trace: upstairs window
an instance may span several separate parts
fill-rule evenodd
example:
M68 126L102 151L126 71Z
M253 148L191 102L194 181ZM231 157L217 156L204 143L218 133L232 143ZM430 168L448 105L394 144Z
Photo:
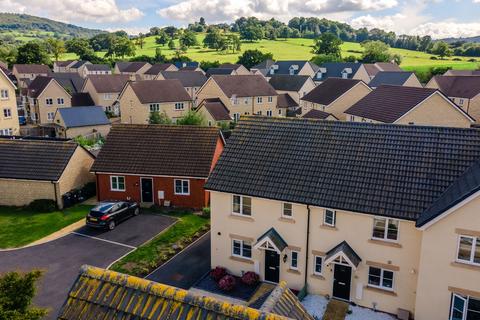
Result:
M325 209L324 218L324 224L328 226L334 227L336 223L336 211L334 210L329 209Z
M257 103L259 103L259 104L263 102L263 98L261 97L257 97Z
M10 118L12 117L11 110L10 108L7 108L3 109L3 114L4 118Z
M64 99L62 98L57 98L57 104L60 105L64 105Z
M45 104L48 105L53 105L53 99L51 98L46 98L45 100Z
M398 240L398 231L399 221L395 219L388 218L384 218L376 217L374 220L373 235L371 236L375 239L388 240L394 241Z
M291 251L291 255L290 268L291 269L297 270L298 268L298 262L299 252L297 251Z
M283 203L283 205L282 216L288 218L292 218L293 214L292 204L290 203Z
M273 97L272 96L268 96L268 102L271 103L273 102Z
M8 99L9 97L9 91L6 89L1 89L0 92L0 99Z
M480 238L470 236L460 235L459 240L457 254L457 260L461 262L475 264L480 264Z
M245 196L233 195L232 199L233 209L233 213L236 214L248 216L251 216L251 198Z
M175 110L183 110L184 108L184 103L182 102L178 102L176 103L175 104Z

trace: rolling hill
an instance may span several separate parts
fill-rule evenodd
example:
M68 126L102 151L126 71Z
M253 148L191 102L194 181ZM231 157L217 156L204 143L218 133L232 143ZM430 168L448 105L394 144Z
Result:
M448 43L458 42L475 43L480 43L480 34L479 36L462 38L449 38L441 39L444 41Z

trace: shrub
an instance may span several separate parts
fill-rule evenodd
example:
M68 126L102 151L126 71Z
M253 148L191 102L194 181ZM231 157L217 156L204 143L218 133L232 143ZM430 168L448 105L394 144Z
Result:
M210 275L213 280L217 282L221 280L223 277L227 275L226 269L218 266L211 270Z
M209 218L210 216L211 211L209 207L204 207L202 210L202 216Z
M259 276L255 272L249 271L242 276L241 281L245 284L249 286L253 286L257 284L259 281Z
M27 205L27 209L38 212L52 212L56 210L57 206L55 201L50 199L36 199L31 202L31 203Z
M453 58L452 61L462 61L462 59L458 58Z
M433 60L437 60L439 59L435 56L431 56L430 59Z
M470 58L472 59L468 59L468 62L476 62L478 61L474 58Z
M219 288L224 291L230 291L235 287L236 283L236 282L235 278L231 275L226 275L220 279L218 283Z

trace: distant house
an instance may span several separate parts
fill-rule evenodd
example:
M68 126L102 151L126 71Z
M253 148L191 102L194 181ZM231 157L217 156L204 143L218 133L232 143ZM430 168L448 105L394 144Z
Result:
M174 65L170 63L159 63L151 66L148 70L143 73L142 78L144 80L156 80L161 72L168 71L178 71L178 68Z
M396 63L392 62L379 62L375 63L369 64L364 64L365 69L367 72L370 79L372 79L380 72L401 72L403 71Z
M83 60L79 60L81 61L77 61L73 64L66 68L66 72L74 73L78 73L80 76L84 77L86 65L88 65L92 64L91 62Z
M216 75L234 75L236 74L234 69L228 68L217 68L213 67L215 68L209 68L206 72L206 76L211 77L209 76Z
M228 123L233 120L228 109L219 98L209 98L211 99L206 99L202 101L198 106L196 110L200 113L204 115L205 119L207 120L208 126L220 126L224 123Z
M204 70L199 66L197 66L191 65L193 66L187 66L179 68L178 71L196 72L200 72L204 74L206 74Z
M106 115L102 107L94 106L86 106L80 107L64 108L59 108L55 114L54 121L57 137L66 138L74 138L80 136L88 137L89 138L106 137L110 130L111 124Z
M270 70L271 66L275 64L275 61L270 59L268 59L250 68L250 72L253 74L258 75L262 75L265 77L267 77Z
M230 114L236 122L242 115L251 115L260 114L271 116L276 115L282 110L277 108L277 93L273 87L260 75L239 75L235 76L229 75L214 75L209 78L202 88L197 91L197 101L200 103L203 99L219 98L230 111Z
M361 80L334 78L328 78L301 99L302 115L312 109L319 110L332 114L340 120L346 120L345 110L353 105L372 91L372 89Z
M150 63L146 62L140 62L134 61L136 62L117 62L114 69L114 73L117 74L125 75L129 75L131 80L135 80L137 75L139 76L143 75L146 71L150 69L152 66Z
M7 135L19 135L19 123L17 105L16 94L15 96L16 87L12 81L2 69L0 69L0 136Z
M299 108L299 102L296 101L290 94L291 93L280 93L277 97L277 107L279 111L279 114L291 117L295 117L300 114L301 114L301 108Z
M78 73L66 72L59 73L54 73L50 76L55 79L71 96L71 106L94 106L94 103L88 92L81 92L85 81Z
M32 122L38 124L48 124L53 123L56 111L59 108L71 107L71 95L55 78L46 76L37 76L30 84L26 92L26 98L28 102L27 107L27 114Z
M179 118L183 116L186 112L192 108L192 99L185 89L180 81L176 79L170 80L147 80L131 82L127 83L121 92L118 99L120 107L121 119L121 123L138 124L148 124L151 112L157 112L164 113L175 122Z
M82 89L82 92L88 92L90 95L95 105L104 107L105 111L112 112L113 114L118 116L120 113L119 107L115 103L118 98L120 93L131 77L128 75L123 75L113 74L111 75L91 75L87 77Z
M197 92L204 84L207 80L207 78L202 72L196 71L164 71L158 75L157 79L162 79L167 80L176 79L180 81L187 92L195 102Z
M475 120L459 107L448 99L445 95L436 89L432 89L400 86L380 86L350 107L345 112L348 121L377 123L410 124L449 127L463 127L468 128L473 124Z
M93 156L82 147L71 141L42 140L0 139L0 195L0 205L7 206L24 206L37 199L50 199L55 201L59 208L63 207L62 195L74 189L79 188L90 182L94 181L94 176L89 172L94 160Z
M434 76L427 84L425 87L438 89L441 91L466 112L478 121L480 120L480 77L476 76Z
M17 84L19 88L27 88L31 81L32 81L38 76L48 76L51 72L50 68L46 65L36 64L14 64L12 70L12 74L17 78Z
M320 110L311 109L303 115L302 114L302 118L308 119L327 120L339 120L334 115Z
M110 66L106 64L86 64L82 71L82 77L85 78L90 75L101 75L112 74L112 72Z
M300 99L315 88L316 85L310 76L294 75L273 75L269 80L269 82L275 90L279 93L287 93L298 103L300 103Z
M251 72L241 64L234 64L228 63L224 63L219 65L219 68L224 69L230 69L234 71L234 75L247 75L251 74Z
M480 70L456 70L450 69L452 70L448 70L442 75L447 76L480 76Z
M199 209L209 205L209 194L204 189L204 185L209 174L214 167L224 147L224 141L219 129L211 127L164 125L134 125L120 124L113 126L91 170L96 174L97 182L97 196L99 201L106 200L130 200L138 202L144 205L151 205L187 207Z
M422 85L416 76L414 72L385 71L382 71L377 73L375 77L370 81L369 86L375 88L384 85L390 85L405 86L422 88Z
M176 62L174 62L174 64L178 69L189 68L193 69L200 68L200 64L199 62L191 61L186 62L178 61ZM194 71L196 70L191 70Z
M54 61L53 66L53 71L54 73L58 73L69 72L69 68L74 65L77 61L78 60L67 60L65 61Z
M320 65L318 70L312 79L319 84L329 78L337 78L348 79L361 80L366 83L370 83L370 77L362 63L354 62L331 62L327 63Z
M318 70L318 66L311 62L306 60L288 60L284 61L277 61L271 65L265 77L270 77L274 75L305 75L313 77Z

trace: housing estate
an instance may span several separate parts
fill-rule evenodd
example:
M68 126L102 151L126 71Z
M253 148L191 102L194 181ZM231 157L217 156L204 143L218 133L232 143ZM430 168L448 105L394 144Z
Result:
M81 71L79 72L82 77L85 78L90 75L99 75L112 74L112 72L110 66L106 64L93 64L89 63L91 64L85 64Z
M475 129L379 124L284 118L246 117L239 122L206 185L211 194L211 266L222 266L239 275L250 270L259 273L262 280L273 282L286 281L291 288L332 297L393 314L405 309L417 320L446 319L467 319L477 314L480 301L480 259L475 247L480 235L480 220L478 216L480 181L480 131Z
M111 75L91 75L87 77L82 88L82 92L88 92L95 105L104 107L104 110L112 113L118 117L120 110L116 102L120 93L131 77L128 75L123 75L113 74Z
M5 135L19 135L19 125L17 105L17 101L15 93L16 87L12 81L5 73L3 70L0 70L0 132L0 136Z
M32 81L38 76L48 76L51 72L50 68L46 65L36 64L14 64L12 69L12 73L17 80L17 86L20 88L27 88L31 81Z
M157 79L176 79L180 81L182 85L185 89L194 102L196 100L196 96L197 92L203 85L207 80L207 78L204 73L197 71L164 71L158 75Z
M102 107L96 106L76 106L78 107L66 108L59 108L56 112L53 123L55 124L56 136L63 138L74 138L79 136L83 136L89 138L93 138L106 137L110 130L111 124Z
M113 126L104 145L99 153L91 170L96 174L98 200L132 200L147 206L154 204L165 206L174 206L200 209L209 205L209 193L205 191L204 185L209 174L214 167L224 147L224 141L219 129L212 127L164 125L130 125L121 124Z
M311 62L306 60L286 60L282 61L276 61L272 64L270 66L265 76L269 77L280 74L287 75L305 75L313 77L318 70L318 66Z
M310 76L303 75L273 75L269 80L269 82L272 86L279 94L283 93L287 93L298 103L300 103L300 99L315 88L315 83Z
M370 79L371 79L366 69L364 64L356 62L328 62L320 65L317 71L313 77L315 82L320 83L324 81L329 78L337 78L348 79L361 80L366 83L369 83Z
M129 75L131 80L136 80L137 75L139 76L143 75L146 71L150 69L152 66L150 63L146 62L117 62L115 65L114 69L114 73L117 74L125 75Z
M142 79L145 80L156 80L159 76L161 72L168 71L178 71L178 69L174 64L168 63L157 63L159 64L154 64L147 70L142 74Z

